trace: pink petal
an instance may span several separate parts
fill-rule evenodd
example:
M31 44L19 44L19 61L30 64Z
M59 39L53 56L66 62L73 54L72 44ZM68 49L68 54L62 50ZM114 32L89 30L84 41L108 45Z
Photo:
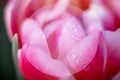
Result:
M58 17L65 12L68 7L69 3L69 0L59 0L53 5L55 6L51 9L52 6L48 5L50 6L44 7L44 9L41 9L39 10L33 15L40 25L40 28L41 26L42 28L44 23L52 20ZM48 9L48 10L47 11L47 9ZM49 10L50 9L52 10Z
M70 76L71 74L63 63L60 61L52 59L50 55L48 55L48 52L43 50L40 48L33 47L28 45L24 45L23 47L20 56L21 54L21 59L23 54L24 54L26 59L27 59L29 63L31 63L33 67L37 69L39 71L47 75L56 76L57 77ZM23 67L29 68L29 66L25 66ZM24 58L23 59L24 61Z
M103 33L104 39L105 39L109 50L107 51L109 51L108 54L109 55L113 55L114 54L113 58L114 57L116 56L116 59L117 57L120 61L120 48L119 50L120 46L120 37L119 28L118 31L114 32L110 31L104 31Z
M113 17L113 15L112 15L110 10L105 7L102 3L99 3L99 0L98 2L94 2L91 4L89 9L84 12L83 16L83 20L85 25L88 32L89 33L91 33L103 30L104 29L114 30Z
M14 34L12 34L16 32L14 32L15 30L14 31L15 27L13 26L12 26L11 22L12 24L12 18L13 20L12 15L13 14L12 11L13 10L15 3L15 1L9 1L6 7L5 8L5 16L4 14L6 26L8 33L10 39L12 40Z
M120 8L119 10L120 7L119 2L120 4L120 0L110 0L112 1L107 0L108 3L116 14L117 14L117 15L120 19Z
M81 37L82 39L85 35L85 33L80 22L78 22L77 18L75 16L68 14L63 15L60 19L59 17L56 21L54 21L46 26L44 29L45 34L48 38L48 41L49 47L55 58L60 59L66 56L67 52L81 40Z
M95 80L106 80L108 79L104 79L103 75L106 68L107 56L107 47L103 38L100 33L99 38L99 42L98 40L99 43L97 47L97 51L95 53L94 57L90 63L86 66L86 64L83 68L83 69L76 73L74 75L77 80L90 80L88 79ZM83 62L87 60L86 58L90 56L90 51L87 57L85 57L84 61L81 62L85 63ZM91 42L91 48L93 47L94 48L92 45L95 45L95 43L92 44ZM89 51L88 48L87 51Z
M108 54L107 58L107 62L105 72L105 76L107 79L111 79L116 73L120 71L120 35L119 30L114 32L110 31L105 31L103 32L103 36L106 42L107 46L107 56Z
M40 47L48 51L49 51L45 36L43 32L39 27L35 21L31 19L26 19L23 23L21 27L21 33L22 45L27 44L33 46Z
M120 71L111 79L114 80L119 80L120 78Z
M71 50L69 52L67 55L67 58L68 62L75 72L81 71L83 69L92 61L96 53L98 45L98 34L92 34L90 35L89 35L84 38Z
M61 29L61 33L58 39L58 52L60 53L58 57L61 58L65 57L65 53L66 55L70 49L71 50L85 35L85 33L82 25L81 24L74 16L70 15L66 15L66 18L63 18L63 19L60 23L62 27Z

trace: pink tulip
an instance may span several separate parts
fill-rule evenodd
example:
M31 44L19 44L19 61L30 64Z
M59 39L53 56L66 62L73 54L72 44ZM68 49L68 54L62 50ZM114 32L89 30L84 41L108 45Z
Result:
M23 74L27 80L112 80L110 79L115 80L119 79L120 75L120 30L118 26L117 27L114 25L120 25L115 23L115 16L111 10L107 7L105 5L102 1L98 0L93 0L90 4L88 9L84 10L80 9L80 7L78 7L72 4L70 0L56 0L58 1L52 0L24 0L26 1L20 0L9 0L9 1L5 9L5 20L8 33L10 37L11 40L17 32L19 40L20 48L18 51L18 62L21 70Z

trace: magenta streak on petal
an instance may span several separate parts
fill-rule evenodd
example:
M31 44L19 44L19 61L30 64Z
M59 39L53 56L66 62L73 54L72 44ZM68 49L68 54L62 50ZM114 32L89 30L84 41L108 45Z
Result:
M69 51L69 54L68 52L66 59L67 57L68 62L71 66L75 72L77 72L83 69L91 62L95 55L97 50L98 42L98 34L92 34L90 35L89 35L82 39L73 49Z

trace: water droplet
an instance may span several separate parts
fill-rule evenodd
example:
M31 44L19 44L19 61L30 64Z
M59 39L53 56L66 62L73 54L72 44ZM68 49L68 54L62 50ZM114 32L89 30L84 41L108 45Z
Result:
M90 66L86 66L84 65L83 67L84 71L89 71L91 69Z
M78 25L75 26L77 27L75 28L80 29L80 26Z
M77 28L73 26L72 29L74 32L77 32Z
M76 54L74 53L75 54L70 54L70 59L76 64L78 64L80 62L79 59L78 59Z
M45 39L45 37L46 36L42 35L42 38Z
M65 26L63 29L63 32L67 32L65 31L67 30Z
M68 22L67 21L66 26L71 26L71 24L72 23Z
M74 39L74 35L70 36Z
M79 39L78 35L74 34L73 33L71 37L73 37L71 38L78 42L79 40Z
M78 65L80 61L78 60L80 59L76 59L76 62Z
M72 54L71 57L72 59L76 59L76 55L74 54Z
M85 63L83 66L83 69L87 68L86 67Z

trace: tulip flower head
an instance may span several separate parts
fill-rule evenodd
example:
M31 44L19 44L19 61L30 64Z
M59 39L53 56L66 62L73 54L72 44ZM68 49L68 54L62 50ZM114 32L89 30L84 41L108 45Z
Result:
M15 34L18 34L18 41L19 47L17 55L18 59L18 62L20 69L26 80L111 80L115 80L119 79L120 75L119 76L120 70L120 34L119 21L120 21L117 10L115 6L112 8L108 6L107 0L103 1L104 0L24 0L26 1L20 0L9 0L7 5L5 9L5 17L6 27L11 41ZM112 11L115 10L115 13Z

